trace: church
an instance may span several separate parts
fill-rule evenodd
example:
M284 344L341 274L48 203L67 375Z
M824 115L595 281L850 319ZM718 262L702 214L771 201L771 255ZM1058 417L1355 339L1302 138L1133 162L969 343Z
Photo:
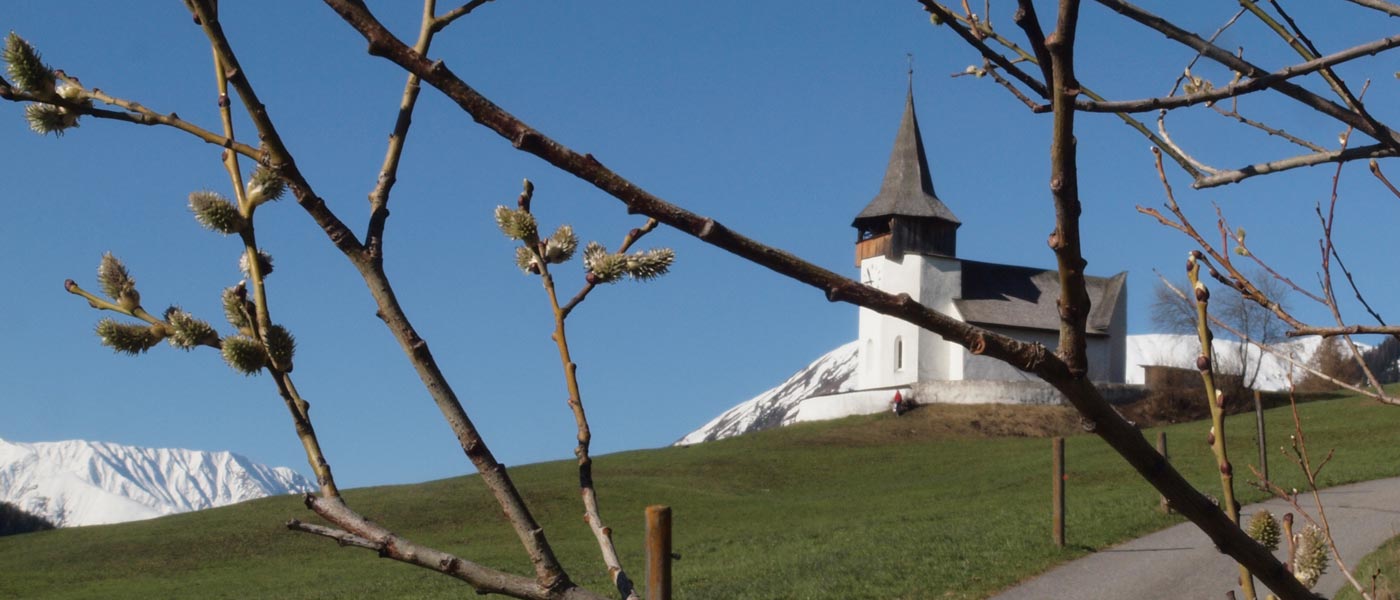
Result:
M971 260L958 256L957 235L962 223L935 192L915 112L911 86L884 178L876 196L855 217L855 260L860 282L894 294L906 293L925 306L993 332L1052 348L1058 344L1059 320L1056 302L1061 293L1057 271ZM915 403L1061 405L1064 397L1050 385L995 359L974 355L961 346L898 319L860 307L858 339L827 353L777 386L731 408L676 443L687 445L790 424L889 411L895 395ZM1090 378L1109 402L1128 402L1142 397L1142 386L1126 385L1127 272L1107 277L1085 276L1091 308L1087 321ZM1044 248L1026 240L1026 253Z
M1056 302L1060 294L1059 275L1053 270L1000 264L964 259L957 254L957 235L961 222L935 192L910 90L880 191L852 221L857 233L855 259L861 282L891 293L906 293L927 307L997 333L1053 348L1057 345L1059 324ZM855 390L864 391L908 389L922 402L952 401L975 402L1047 403L1053 392L1030 385L999 385L991 382L1037 382L1034 377L994 359L969 353L965 348L898 319L860 307ZM1091 304L1087 330L1091 380L1104 383L1123 383L1126 369L1126 271L1109 277L1085 276Z

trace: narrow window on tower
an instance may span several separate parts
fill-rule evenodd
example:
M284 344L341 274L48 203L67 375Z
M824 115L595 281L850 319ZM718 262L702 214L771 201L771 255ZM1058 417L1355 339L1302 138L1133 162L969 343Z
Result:
M898 335L895 340L894 349L894 366L896 371L903 369L902 340Z

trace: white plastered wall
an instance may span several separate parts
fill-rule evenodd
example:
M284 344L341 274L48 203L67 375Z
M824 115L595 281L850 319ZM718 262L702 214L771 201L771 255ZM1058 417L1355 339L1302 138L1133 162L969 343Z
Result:
M963 362L961 348L943 341L940 337L901 320L861 308L859 312L860 361L858 389L871 389L913 384L917 380L947 379L961 379ZM871 272L878 288L893 294L906 293L929 307L949 315L957 314L952 302L961 289L961 267L956 259L907 254L898 262L880 256L864 259L861 264L862 277ZM895 356L896 348L902 348L902 361Z

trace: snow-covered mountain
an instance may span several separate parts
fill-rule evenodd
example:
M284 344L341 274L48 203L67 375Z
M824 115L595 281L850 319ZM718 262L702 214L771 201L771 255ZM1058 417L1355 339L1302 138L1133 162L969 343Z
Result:
M733 407L679 440L676 445L685 445L715 440L799 422L802 403L810 398L850 391L855 387L855 373L858 361L858 343L850 342L824 355L777 386ZM1129 335L1126 341L1128 371L1125 376L1128 383L1143 383L1143 365L1193 367L1199 346L1194 336L1169 334ZM1286 390L1291 376L1301 379L1303 371L1284 359L1266 352L1259 362L1259 349L1250 346L1248 355L1249 369L1259 369L1255 387L1265 390ZM1275 350L1291 357L1305 366L1320 343L1320 338L1310 337L1293 340L1274 346ZM1216 340L1214 344L1218 363L1227 365L1237 361L1239 342ZM826 418L841 417L824 406Z
M64 527L125 522L226 505L271 495L315 490L311 482L287 467L266 467L230 452L208 452L178 449L151 449L100 442L78 441L18 443L0 439L0 499Z
M687 445L730 437L789 424L795 421L799 403L809 398L848 391L854 389L859 343L852 341L824 355L777 386L724 412L705 425L681 438L676 445Z

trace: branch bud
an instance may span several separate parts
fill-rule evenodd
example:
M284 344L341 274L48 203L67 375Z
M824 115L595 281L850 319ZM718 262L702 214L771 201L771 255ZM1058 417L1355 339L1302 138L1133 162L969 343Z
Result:
M627 274L637 281L644 281L654 279L668 272L670 266L674 261L675 255L673 250L668 248L656 248L628 256L625 263Z
M19 88L34 95L45 96L55 93L56 76L48 65L44 64L40 55L29 42L12 32L6 37L3 58L7 65L7 72Z
M267 354L262 344L249 337L241 335L235 335L224 338L222 345L222 355L227 364L235 370L249 376L256 374L266 366L267 360Z
M216 346L219 339L217 332L208 323L194 317L178 307L172 306L167 309L163 315L170 333L168 341L172 346L188 351L199 345Z
M140 294L136 289L134 279L130 276L123 263L109 252L101 259L98 270L98 278L104 294L116 302L123 310L132 311L140 307Z
M1315 525L1309 524L1300 533L1295 535L1295 547L1293 559L1294 575L1305 587L1311 588L1316 585L1318 579L1325 571L1328 565L1328 550L1323 531Z
M544 247L542 254L546 262L553 264L558 264L569 261L577 250L578 240L571 226L566 224L558 227L551 237L543 242Z
M1279 523L1268 510L1261 510L1253 514L1247 525L1247 534L1252 538L1271 551L1277 550L1280 539L1280 530Z
M284 182L280 175L274 170L261 165L252 175L247 185L246 191L249 202L254 206L270 201L278 200L284 194L286 187Z
M529 248L522 246L517 246L515 252L515 258L517 267L521 269L525 274L538 274L541 272L539 267L538 260L533 252Z
M189 207L201 225L212 231L226 235L241 232L247 227L247 221L232 202L215 192L209 191L197 191L189 194Z
M58 106L42 103L33 103L25 107L25 117L32 131L42 135L50 133L61 136L66 129L78 126L78 114Z
M96 325L96 332L104 346L110 347L117 352L135 356L145 352L158 343L164 335L163 329L155 326L146 326L120 323L108 318L104 318Z
M252 329L249 317L251 310L246 301L246 291L245 284L241 282L236 286L224 289L222 293L222 303L226 319L232 326L246 333L251 333Z
M1209 357L1204 355L1199 355L1196 359L1196 368L1200 371L1208 371L1211 367L1211 361Z
M269 275L273 272L273 259L269 254L259 248L257 251L257 263L261 277L265 279ZM239 270L246 276L251 278L253 273L249 270L248 255L246 251L240 255L239 262Z
M274 324L269 329L265 337L265 342L267 353L272 366L283 372L291 372L293 368L293 357L295 350L295 339L282 325Z
M504 206L498 206L495 211L495 219L498 226L505 236L511 239L524 241L529 244L535 243L538 238L538 232L535 217L525 209L512 210Z

